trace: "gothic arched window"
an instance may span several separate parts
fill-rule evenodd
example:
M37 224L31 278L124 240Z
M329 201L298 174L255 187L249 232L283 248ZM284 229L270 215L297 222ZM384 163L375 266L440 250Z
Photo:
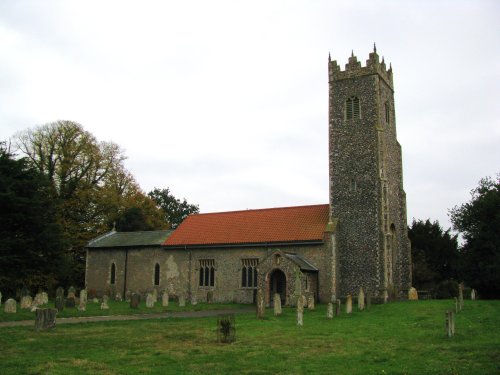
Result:
M112 263L110 269L110 284L113 285L116 283L116 267L115 263Z
M359 98L354 96L347 99L345 105L345 118L348 120L355 119L359 119L360 117L360 105Z
M199 275L199 286L206 287L213 287L215 280L215 264L214 259L204 259L199 261L200 262Z
M154 269L154 284L155 286L159 286L160 284L160 265L157 263L156 262Z
M388 102L386 102L385 105L385 122L388 126L390 123L390 106Z

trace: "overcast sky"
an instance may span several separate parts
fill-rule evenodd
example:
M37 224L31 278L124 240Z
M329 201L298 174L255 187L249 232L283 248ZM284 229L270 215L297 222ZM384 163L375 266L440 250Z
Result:
M352 51L364 65L376 41L378 53L393 66L398 136L402 149L409 224L413 218L438 220L446 228L450 226L447 210L470 199L469 193L481 177L500 173L500 1L332 1L255 1L100 1L1 0L0 11L0 140L7 140L18 131L61 119L76 121L102 141L113 141L122 147L128 157L126 164L145 192L168 186L175 196L199 204L202 212L328 203L328 53L343 67Z

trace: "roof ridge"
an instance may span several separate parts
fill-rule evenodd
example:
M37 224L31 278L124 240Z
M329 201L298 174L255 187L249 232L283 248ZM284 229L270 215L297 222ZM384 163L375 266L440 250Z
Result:
M293 206L271 207L266 208L250 209L243 210L223 211L200 213L194 215L213 215L224 214L233 213L262 211L281 210L293 209L311 207L328 206L328 202L324 204L317 204L305 205Z

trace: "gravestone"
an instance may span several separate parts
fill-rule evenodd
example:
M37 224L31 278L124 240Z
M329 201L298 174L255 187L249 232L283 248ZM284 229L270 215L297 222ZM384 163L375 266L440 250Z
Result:
M80 298L78 309L80 311L86 311L86 307L87 301L88 300Z
M455 321L454 312L449 310L445 313L445 331L447 336L449 337L453 337L455 332Z
M99 303L99 299L96 297L95 296L92 300L92 303Z
M333 305L330 301L327 306L327 317L328 319L332 319L333 317Z
M346 314L351 314L352 312L352 297L349 293L349 295L347 295L346 306Z
M358 295L358 309L359 311L363 311L365 308L365 295L363 289L364 288L360 288Z
M57 295L55 301L55 308L60 312L62 312L64 309L65 300L63 296Z
M139 307L140 299L140 295L136 293L131 294L130 307L131 308L137 309Z
M207 294L207 302L208 304L212 304L213 302L213 291L208 291Z
M66 299L65 306L67 308L75 308L76 304L76 299L72 293L68 293L68 298Z
M5 302L4 311L6 313L16 313L17 305L16 301L14 299L10 298Z
M336 304L336 316L340 316L341 314L341 300L339 299L337 299Z
M133 293L129 290L128 289L125 293L125 298L126 302L130 302L132 294Z
M178 303L179 307L185 307L186 302L185 301L185 297L183 295L179 295L178 299Z
M218 343L231 343L235 341L235 331L236 333L234 314L228 315L219 315L217 319L217 339Z
M62 287L58 287L56 290L56 297L60 297L64 298L64 289Z
M263 319L265 314L265 309L264 294L262 290L263 289L258 289L257 292L256 317L259 319Z
M312 295L310 295L307 300L307 308L310 310L315 310L315 303L314 296Z
M100 308L101 310L105 310L109 309L108 300L109 302L109 296L107 295L103 295L102 300L102 302Z
M149 308L154 308L155 301L154 300L154 295L151 293L147 293L146 298L146 307Z
M164 307L168 307L169 303L169 296L168 291L164 291L162 295L162 306Z
M195 306L196 304L197 306L197 299L196 295L192 295L191 300L191 305Z
M475 289L472 289L471 292L471 300L476 300L476 293ZM0 294L0 305L1 303L1 292Z
M86 289L82 289L80 292L80 305L82 302L86 304L88 300L87 293Z
M32 298L30 295L26 295L21 297L20 308L23 309L30 309L33 301L32 302Z
M68 300L70 298L76 298L76 291L75 287L71 286L70 286L68 290L67 296Z
M122 296L120 292L117 292L115 296L115 301L122 302L123 298L122 300Z
M32 306L39 306L43 304L42 293L38 292L35 296L32 303Z
M418 293L416 289L417 288L411 287L408 292L408 300L412 300L413 301L418 300Z
M273 304L274 312L274 316L280 316L282 313L281 301L281 297L280 294L276 293L275 293L273 297Z
M48 304L49 301L48 294L47 292L41 292L41 295L42 305Z
M37 309L35 313L35 328L37 331L50 329L55 328L56 324L56 317L58 310L50 308L44 308L42 309Z
M297 320L297 326L303 326L303 312L304 310L303 299L304 298L300 297L297 302L297 317L296 322Z

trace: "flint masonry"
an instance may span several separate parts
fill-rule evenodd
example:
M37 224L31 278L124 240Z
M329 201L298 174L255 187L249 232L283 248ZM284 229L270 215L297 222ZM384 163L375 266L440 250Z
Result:
M382 299L388 295L404 296L411 285L411 261L410 244L407 236L406 197L403 188L401 147L397 140L393 77L392 67L387 68L374 47L364 67L352 53L344 69L329 58L328 65L329 99L329 198L328 204L200 214L189 216L175 231L129 232L109 232L91 241L87 247L86 288L102 294L131 291L145 293L154 290L167 290L170 295L205 301L209 292L216 302L254 303L257 288L263 289L266 303L271 305L274 293L280 294L283 305L295 304L297 294L310 294L322 303L357 292L361 287L372 296Z

